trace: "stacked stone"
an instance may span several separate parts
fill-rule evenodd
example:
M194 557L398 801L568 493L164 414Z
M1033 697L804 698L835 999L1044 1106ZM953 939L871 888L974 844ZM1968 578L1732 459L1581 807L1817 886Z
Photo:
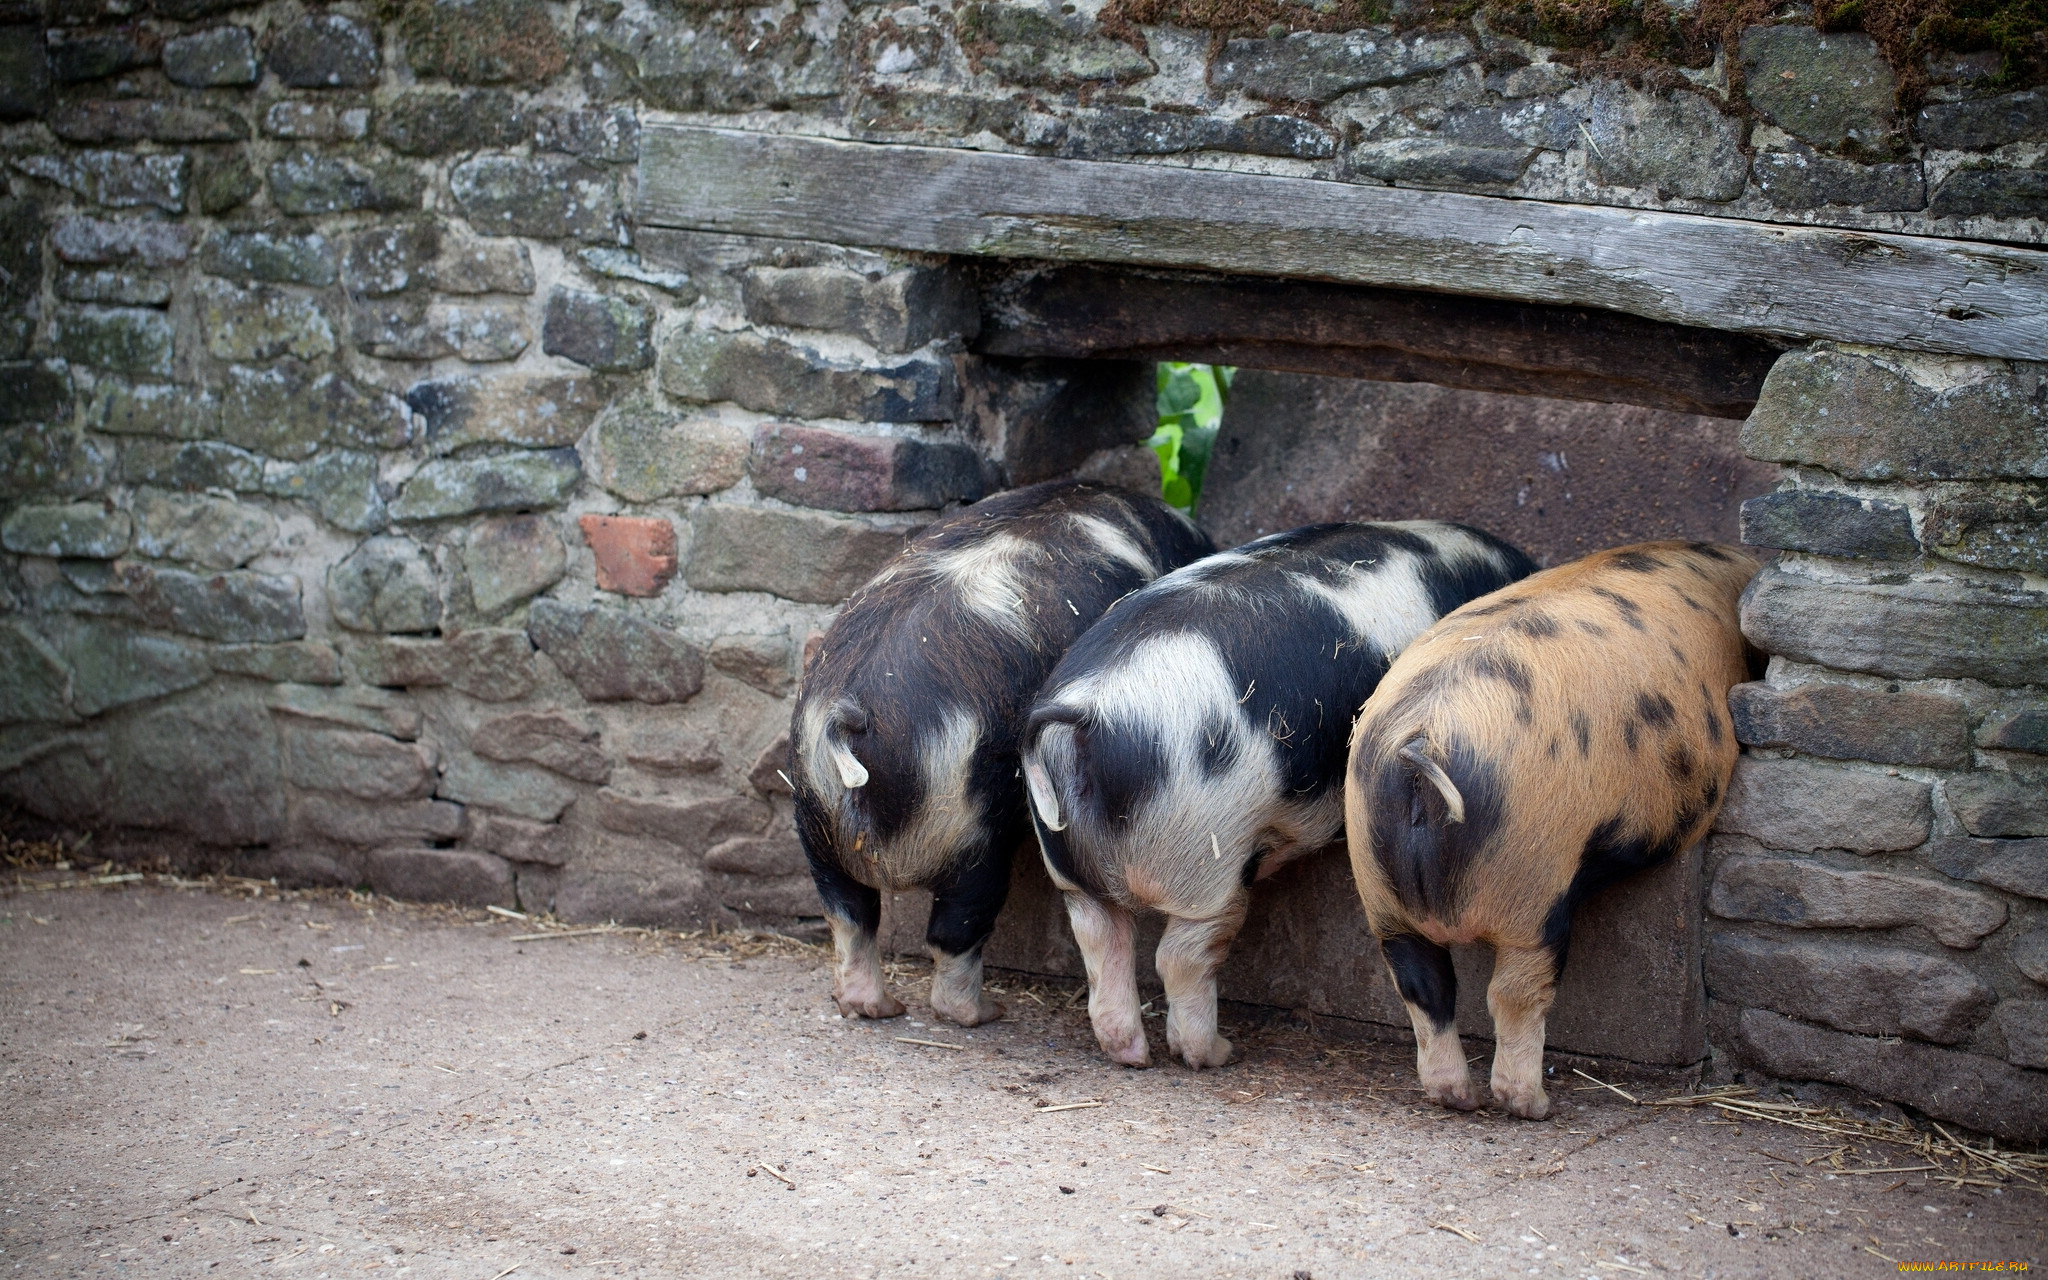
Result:
M1712 67L1669 71L1678 88L1647 89L1568 66L1561 52L1498 32L1481 17L1466 26L1290 32L1217 40L1208 32L1142 26L1122 40L1090 20L1089 7L979 2L949 12L883 6L858 12L837 35L845 68L820 69L836 50L820 40L770 74L732 49L695 48L694 76L665 106L725 109L844 93L849 130L866 139L958 143L1082 158L1186 157L1201 165L1523 197L2040 243L2048 210L2048 91L2000 89L1997 54L1933 57L1924 68L1925 104L1908 114L1897 105L1898 78L1870 37L1792 23L1753 27Z
M1731 699L1737 736L1746 746L1710 848L1708 981L1715 1044L1741 1064L1776 1077L1828 1080L1983 1129L2037 1139L2048 1135L2048 556L2048 365L1968 360L1824 345L1779 360L1743 433L1746 453L1788 465L1781 491L1744 504L1745 539L1786 552L1754 582L1743 603L1744 632L1772 656L1766 680L1737 687Z
M673 234L636 246L624 216L638 121L598 74L571 76L576 37L562 11L536 0L415 0L383 27L356 10L159 0L152 15L119 0L68 2L0 28L9 198L0 204L0 610L0 794L44 818L116 832L176 833L199 860L254 874L649 923L816 913L778 768L801 639L941 507L1070 469L1094 448L1143 437L1146 388L1112 366L1108 431L1053 432L1044 406L1091 382L1040 366L984 371L982 404L963 408L961 342L979 323L975 294L956 271L821 246ZM1097 473L1151 459L1129 446L1106 454Z

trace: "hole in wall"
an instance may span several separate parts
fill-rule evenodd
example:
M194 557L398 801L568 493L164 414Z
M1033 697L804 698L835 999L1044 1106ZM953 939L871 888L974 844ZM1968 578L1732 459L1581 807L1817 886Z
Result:
M1426 383L1382 382L1243 368L1235 372L1193 514L1221 545L1234 545L1287 528L1327 520L1448 519L1485 529L1525 549L1541 566L1559 564L1605 547L1655 539L1682 538L1739 543L1739 507L1745 499L1773 491L1781 469L1741 455L1739 419L1685 414L1637 406L1463 390Z
M1152 439L1167 466L1167 491L1225 546L1298 525L1329 520L1442 518L1475 525L1518 544L1547 566L1606 547L1667 537L1739 542L1740 503L1775 488L1779 468L1742 457L1739 431L1781 349L1766 340L1593 308L1538 305L1467 296L1148 268L1004 263L981 266L982 320L974 350L986 356L1071 361L1145 361L1158 372L1159 422L1203 399L1184 372L1234 366L1236 374L1214 388L1223 404L1222 423L1206 456L1191 421L1173 439Z

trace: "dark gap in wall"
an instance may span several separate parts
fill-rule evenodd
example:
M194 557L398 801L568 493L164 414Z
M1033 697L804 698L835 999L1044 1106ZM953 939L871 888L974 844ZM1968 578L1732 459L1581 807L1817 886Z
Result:
M1546 567L1613 545L1664 538L1693 538L1737 543L1741 501L1773 490L1781 469L1741 455L1740 421L1624 405L1461 390L1424 383L1378 382L1249 369L1238 371L1195 515L1222 545L1234 545L1273 531L1324 520L1442 518L1475 525L1519 545Z

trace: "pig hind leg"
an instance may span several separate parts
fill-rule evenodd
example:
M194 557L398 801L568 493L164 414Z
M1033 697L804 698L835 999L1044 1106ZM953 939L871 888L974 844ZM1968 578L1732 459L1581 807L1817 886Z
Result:
M810 857L814 881L825 907L834 946L834 999L843 1014L874 1018L892 1018L905 1013L905 1006L888 993L882 969L877 936L880 919L880 896L878 891L853 879L826 858Z
M1490 1084L1495 1100L1518 1117L1542 1120L1550 1111L1542 1080L1546 1019L1555 994L1556 959L1548 948L1514 948L1497 946L1495 968L1488 992L1488 1005L1495 1024L1496 1048Z
M1400 934L1381 940L1382 952L1409 1014L1417 1041L1418 1071L1427 1096L1436 1103L1462 1110L1476 1109L1479 1101L1464 1058L1455 1022L1456 978L1449 949L1414 934Z
M1086 968L1089 985L1089 1015L1099 1043L1107 1056L1128 1067L1149 1067L1150 1055L1139 1006L1136 973L1135 920L1129 912L1077 890L1064 893L1069 919Z
M1167 1036L1170 1053L1182 1058L1192 1070L1226 1065L1234 1046L1218 1033L1216 974L1242 924L1248 903L1245 895L1239 894L1225 915L1207 919L1170 916L1155 956L1156 967L1164 983L1168 1003Z
M950 882L935 888L926 939L935 964L931 1000L934 1013L963 1026L972 1026L1002 1018L1005 1008L982 993L983 949L1006 899L1010 873L1010 858L982 856L970 860L963 871Z

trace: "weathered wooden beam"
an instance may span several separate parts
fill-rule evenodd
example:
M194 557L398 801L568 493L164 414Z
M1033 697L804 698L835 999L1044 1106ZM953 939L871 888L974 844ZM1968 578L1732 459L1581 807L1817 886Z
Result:
M1627 404L1719 417L1746 418L1780 347L1755 337L1676 325L1615 312L1326 283L1132 268L1034 266L991 271L982 283L983 315L977 351L1006 356L1195 360L1284 371Z
M1289 278L1305 278L1618 311L1678 324L1800 340L1826 338L1923 350L2032 359L2048 358L2048 252L2006 246L1585 205L1573 205L1146 164L1063 160L955 149L870 144L654 122L643 133L636 216L649 224L988 257L1174 266Z

